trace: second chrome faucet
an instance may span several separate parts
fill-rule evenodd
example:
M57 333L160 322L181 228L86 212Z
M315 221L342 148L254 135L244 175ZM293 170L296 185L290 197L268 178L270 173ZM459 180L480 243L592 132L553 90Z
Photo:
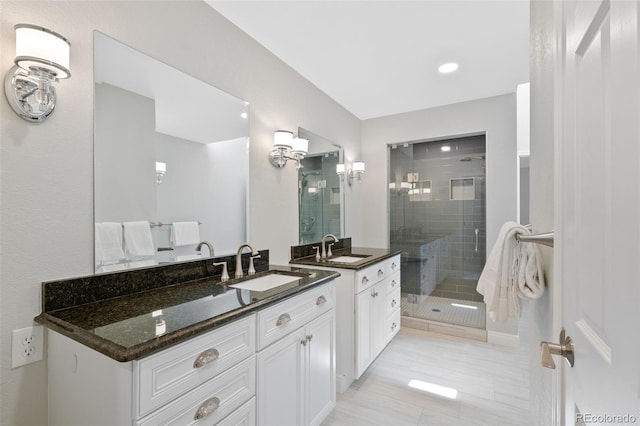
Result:
M327 250L326 251L325 241L329 238L333 238L335 244L339 241L337 237L335 235L331 234L325 234L322 239L321 244L322 242L322 252L321 256L323 259L328 257ZM331 249L329 246L329 258L331 255Z
M250 257L249 266L247 274L252 276L256 272L254 267L253 258L259 258L260 256L256 250L248 243L244 243L239 247L236 255L236 259L235 278L239 278L243 277L242 260L242 252L245 247L249 248L252 254Z

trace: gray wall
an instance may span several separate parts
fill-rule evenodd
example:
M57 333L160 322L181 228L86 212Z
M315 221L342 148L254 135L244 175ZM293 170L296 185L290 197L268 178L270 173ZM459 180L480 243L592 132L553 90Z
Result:
M499 96L379 118L364 121L362 127L362 150L367 169L362 186L367 188L362 194L364 209L362 246L389 247L389 215L387 164L387 144L429 139L439 139L463 135L486 133L486 176L487 254L494 245L502 223L516 219L516 94L512 93ZM517 334L517 322L493 323L488 319L487 330L500 333Z
M0 369L1 394L0 425L33 425L46 423L47 403L46 363L39 362L14 370L10 368L10 330L29 326L40 311L40 285L42 281L93 273L93 31L98 30L157 59L250 102L250 240L258 248L270 248L272 263L287 263L289 247L298 242L297 172L293 165L277 170L268 161L274 131L281 128L295 130L299 125L344 146L348 158L360 157L360 121L204 3L199 1L131 1L127 2L71 1L4 1L0 2L0 63L3 77L12 65L15 54L15 23L33 23L48 27L64 35L71 41L71 78L60 82L57 88L59 100L55 114L45 124L30 124L17 117L2 96L0 103L0 154L2 215L0 219L1 246L0 283L1 362ZM346 224L349 235L358 241L361 235L359 199L347 191Z
M155 160L155 103L153 99L147 98L105 83L95 85L95 101L96 117L101 118L95 121L95 192L101 196L95 198L95 222L120 222L140 220L151 220L155 218L156 204Z
M200 221L200 239L208 241L213 245L216 255L235 253L240 244L248 239L245 231L247 220L245 212L249 169L249 160L245 138L207 144L203 144L159 133L156 142L157 159L167 163L167 172L161 184L157 186L157 212L154 219L166 223L178 221ZM162 227L168 236L170 227ZM188 253L193 253L193 247L190 247Z

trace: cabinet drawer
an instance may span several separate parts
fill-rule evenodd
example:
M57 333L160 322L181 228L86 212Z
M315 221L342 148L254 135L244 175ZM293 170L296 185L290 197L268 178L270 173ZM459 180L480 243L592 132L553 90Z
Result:
M255 315L251 315L233 323L214 330L187 342L134 362L134 388L138 398L134 398L135 412L136 417L141 417L210 379L255 353ZM196 359L201 366L197 366Z
M256 425L256 399L257 398L253 397L239 408L227 417L217 424L217 426L252 426Z
M291 298L259 312L257 317L258 331L258 349L262 349L308 322L335 307L335 286L334 282L330 282Z
M391 293L387 294L385 301L385 317L387 317L391 314L396 310L400 309L401 297L401 292L399 286L396 290Z
M173 402L167 405L135 423L141 426L159 425L186 425L190 424L209 425L214 425L241 406L255 395L256 381L256 360L255 355L232 368ZM200 412L202 416L198 421L196 418ZM206 408L210 410L208 414Z
M385 279L394 273L400 270L400 256L398 255L388 259L384 260L361 270L356 273L356 287L355 292L358 293Z
M385 328L386 342L388 343L395 335L399 331L401 323L401 313L400 309L396 309L385 321Z
M389 277L387 278L386 293L387 295L401 288L401 275L399 271L395 273L394 273Z

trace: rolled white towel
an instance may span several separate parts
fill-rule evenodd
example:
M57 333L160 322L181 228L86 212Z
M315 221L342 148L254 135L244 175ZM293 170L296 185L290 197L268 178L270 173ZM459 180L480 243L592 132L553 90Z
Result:
M145 221L137 221L133 222L123 222L124 232L124 238L126 253L128 258L133 259L141 257L155 256L155 249L152 238L150 229L149 222Z
M531 243L522 243L516 239L516 235L530 235L531 231L527 228L514 222L507 222L503 226L478 281L477 290L484 298L490 318L494 321L505 321L510 318L518 318L521 314L520 298L535 299L540 297L544 291L544 280L537 246Z
M175 246L194 245L200 242L199 226L198 222L193 221L191 222L173 222L172 227L170 242Z

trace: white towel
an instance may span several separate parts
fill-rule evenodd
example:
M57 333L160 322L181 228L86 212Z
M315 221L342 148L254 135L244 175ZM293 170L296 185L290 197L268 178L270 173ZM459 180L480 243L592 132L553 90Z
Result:
M95 224L95 239L96 261L102 264L118 262L126 257L123 250L123 232L121 223L106 222Z
M194 245L200 242L199 226L198 222L174 222L172 226L171 238L170 239L171 243L175 246Z
M514 222L507 222L502 227L497 240L488 258L477 285L477 291L483 295L490 317L493 321L505 321L510 318L516 318L521 315L520 298L536 299L542 296L544 289L544 280L539 257L538 248L534 243L522 243L516 239L516 235L530 235L531 233L527 228Z
M155 250L151 234L149 223L145 221L139 221L135 222L123 222L124 232L124 238L126 253L128 258L136 258L155 255Z

